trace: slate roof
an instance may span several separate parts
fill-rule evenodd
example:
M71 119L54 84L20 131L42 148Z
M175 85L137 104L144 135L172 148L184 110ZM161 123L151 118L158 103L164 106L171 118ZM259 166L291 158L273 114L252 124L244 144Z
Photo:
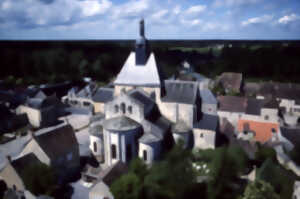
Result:
M144 105L144 107L147 107L152 106L156 103L148 96L143 91L136 89L129 91L128 95L137 101Z
M161 84L161 78L159 70L153 53L152 52L150 56L148 59L146 64L144 65L136 65L135 52L131 52L116 79L114 82L115 85L125 85L142 86L159 87Z
M34 138L35 140L43 151L47 154L50 159L56 159L62 155L66 155L64 154L69 151L78 145L77 139L74 132L73 128L68 124L64 124L58 126L52 127L45 129L40 129L42 130L36 132Z
M77 97L86 98L92 98L93 94L97 91L97 87L95 83L90 83L87 85L76 94Z
M264 101L259 99L253 98L247 98L247 101L246 114L255 115L260 115L261 113L261 109L263 105Z
M41 109L49 107L53 105L57 105L59 102L59 101L54 94L53 96L51 96L44 98L28 98L25 104L25 105L35 109Z
M139 139L140 142L145 143L150 143L159 141L163 140L165 131L161 128L155 124L147 120L143 120L141 123L143 127L144 132L143 136Z
M238 121L238 125L237 128L240 133L242 133L245 131L243 130L254 132L255 140L259 142L264 143L271 139L273 135L272 134L273 128L276 132L277 133L279 129L279 123L261 122L249 120L245 120L241 119Z
M274 98L288 99L295 100L299 100L300 98L300 86L299 84L283 83L271 82L267 82L262 84L258 92L259 95L266 96L271 96Z
M11 163L12 166L19 175L20 176L23 181L24 179L24 172L23 174L24 169L32 165L38 164L42 164L38 159L33 153L29 153L29 154L23 156L18 158L18 159L13 160Z
M89 132L90 134L95 136L99 136L103 134L103 126L101 125L94 125L89 127Z
M110 88L98 88L97 90L92 97L92 99L95 103L96 102L106 103L113 100L114 94L114 89Z
M202 129L207 130L216 131L217 129L219 119L218 116L215 115L203 114L201 120L194 125L194 128L198 129Z
M48 97L45 95L43 91L39 91L33 98L44 99Z
M118 162L104 170L100 173L100 177L104 183L108 185L109 186L117 179L122 175L128 172L128 166L124 163L120 161L118 161Z
M117 116L119 117L110 118L103 121L103 127L108 130L117 131L126 131L139 128L141 125L135 121L130 118L129 118L125 116Z
M242 112L242 113L246 112L247 104L247 99L243 97L231 96L219 96L218 98L219 106L218 110L222 111L231 112Z
M294 128L281 127L281 132L282 136L283 136L296 146L300 146L300 129Z
M161 99L161 101L166 102L176 103L191 104L195 104L196 100L198 96L197 94L198 90L198 86L197 84L193 82L189 82L177 81L166 80L165 83L165 94Z
M217 104L217 100L215 96L213 94L209 89L200 89L200 98L201 96L202 103L209 104Z

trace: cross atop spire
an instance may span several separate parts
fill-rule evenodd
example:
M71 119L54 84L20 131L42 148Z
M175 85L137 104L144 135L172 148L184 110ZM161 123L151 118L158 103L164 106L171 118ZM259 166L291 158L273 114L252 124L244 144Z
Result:
M145 37L145 28L144 19L142 18L139 22L139 35L137 39L136 40L136 65L143 66L145 65L150 54L149 51L148 42L146 38Z

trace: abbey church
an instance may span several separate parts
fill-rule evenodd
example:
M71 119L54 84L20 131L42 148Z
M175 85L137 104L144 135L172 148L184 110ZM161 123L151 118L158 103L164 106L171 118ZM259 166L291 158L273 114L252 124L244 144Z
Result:
M202 112L205 101L201 96L198 82L165 79L162 68L158 65L154 53L150 51L149 43L145 36L144 20L141 20L139 26L139 37L136 39L135 52L131 52L114 82L113 94L110 100L105 103L102 111L104 116L97 119L93 119L90 125L90 148L97 159L109 166L119 161L126 163L135 157L139 157L149 164L159 158L161 153L165 150L166 144L171 142L176 143L180 138L184 141L185 147L194 148L214 148L218 123L217 110L210 110L210 112Z

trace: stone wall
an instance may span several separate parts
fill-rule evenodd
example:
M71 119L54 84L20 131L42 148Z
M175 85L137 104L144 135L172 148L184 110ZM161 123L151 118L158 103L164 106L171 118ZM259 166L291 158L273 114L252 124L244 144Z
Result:
M38 109L34 109L23 105L20 105L17 109L16 111L18 115L19 114L26 113L28 117L30 124L35 127L40 127L42 118L41 117L41 113Z
M200 129L193 129L194 141L194 149L210 149L208 148L214 149L215 147L215 143L216 133L217 132L208 130Z

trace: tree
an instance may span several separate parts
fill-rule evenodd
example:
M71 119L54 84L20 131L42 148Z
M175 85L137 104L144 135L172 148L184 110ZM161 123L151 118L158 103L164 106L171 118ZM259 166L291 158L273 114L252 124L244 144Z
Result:
M208 173L209 180L207 185L208 197L212 199L218 198L234 198L242 193L243 187L239 185L239 177L245 170L248 160L247 156L243 150L239 147L223 147L215 149L201 150L196 154L196 163L204 163L207 165Z
M279 195L276 193L275 193L274 189L271 184L268 183L262 180L255 180L255 181L248 184L243 195L242 199L280 199Z
M46 165L42 163L37 163L35 164L29 165L22 171L21 176L23 176L23 180L26 188L31 192L36 195L41 195L43 194L50 195L53 191L56 186L56 178L54 172L51 168Z
M111 185L111 190L113 194L116 199L137 199L141 198L142 190L143 183L142 182L136 174L132 172L129 172L129 173L122 176L116 181Z
M179 144L175 145L171 151L167 154L164 160L153 165L150 171L149 175L146 176L145 181L146 198L185 198L184 195L187 189L191 187L196 181L196 175L191 163L192 155L189 150L183 148L183 142L179 142Z

